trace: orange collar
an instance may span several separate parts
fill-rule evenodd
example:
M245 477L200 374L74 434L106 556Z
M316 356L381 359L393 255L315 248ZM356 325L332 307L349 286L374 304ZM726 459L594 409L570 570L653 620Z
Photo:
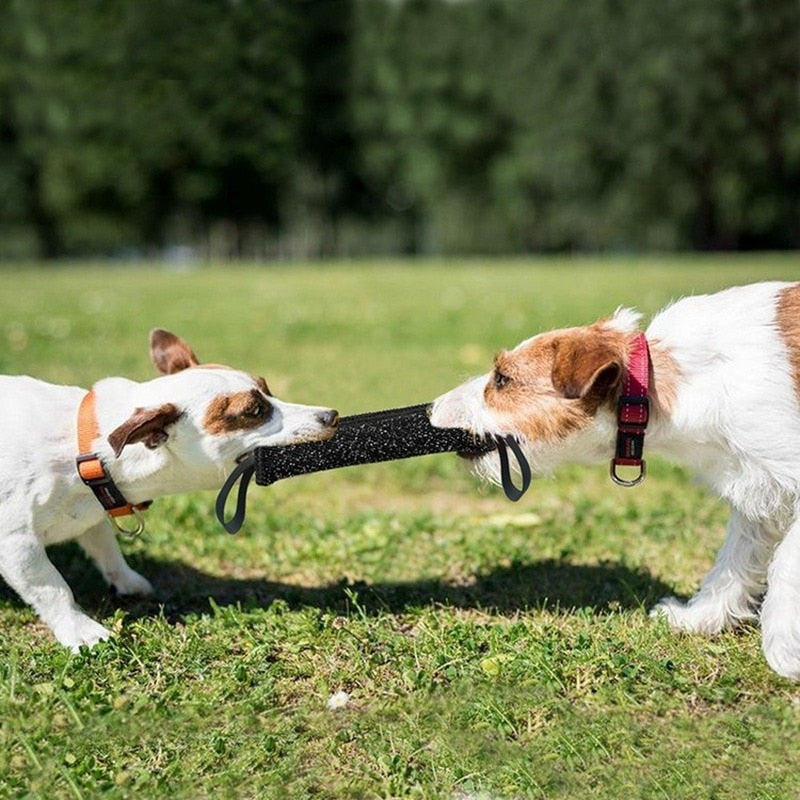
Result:
M78 413L78 455L76 459L77 471L82 480L93 492L100 503L110 516L113 524L121 532L132 536L141 533L144 528L144 522L138 512L150 506L150 501L133 505L127 501L106 470L98 454L91 450L92 443L100 434L95 409L95 394L90 390L82 399ZM137 528L133 530L122 529L116 522L116 516L135 515L137 519Z

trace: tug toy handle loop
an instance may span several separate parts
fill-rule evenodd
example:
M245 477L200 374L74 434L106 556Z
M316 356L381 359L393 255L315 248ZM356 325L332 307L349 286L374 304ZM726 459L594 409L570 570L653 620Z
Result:
M529 488L532 477L530 466L515 438L511 435L503 437L495 436L501 468L501 481L503 489L508 499L513 502L518 501ZM508 454L506 448L511 449L517 461L522 483L519 488L514 484L512 479Z
M216 504L216 514L219 521L229 534L236 534L240 529L245 519L246 507L247 488L255 470L255 456L251 453L242 458L225 482L217 497ZM231 518L226 521L225 516L225 508L227 499L235 484L241 478L237 496L236 510Z

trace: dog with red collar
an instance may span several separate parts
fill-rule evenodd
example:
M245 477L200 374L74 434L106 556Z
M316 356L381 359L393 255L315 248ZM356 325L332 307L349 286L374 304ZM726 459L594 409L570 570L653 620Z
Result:
M658 604L653 613L665 617L674 629L711 634L760 618L763 648L767 661L778 674L800 681L800 284L767 282L679 300L656 315L643 335L638 329L639 315L628 308L591 325L540 334L497 356L491 371L454 389L435 400L430 422L436 427L465 429L480 438L512 435L521 445L534 473L547 473L562 462L609 463L614 481L633 486L645 476L644 450L687 464L732 506L727 538L698 592L687 603L671 597ZM477 472L491 480L499 480L500 460L490 451L473 459Z
M110 633L76 606L72 591L46 555L46 546L75 538L95 562L108 583L121 595L151 593L151 584L127 565L117 542L114 528L133 534L142 530L141 511L148 501L164 495L218 487L242 457L259 447L327 439L337 431L338 413L332 409L286 403L271 394L263 378L220 365L201 365L189 345L176 335L157 328L150 335L151 357L161 376L142 383L116 377L101 380L89 391L77 387L52 385L26 376L0 376L0 575L35 610L61 643L74 649L106 639ZM120 521L133 513L135 522Z

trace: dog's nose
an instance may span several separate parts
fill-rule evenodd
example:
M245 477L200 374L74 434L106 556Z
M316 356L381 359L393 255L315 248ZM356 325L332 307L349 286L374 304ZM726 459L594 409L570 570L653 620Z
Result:
M318 413L317 417L320 424L326 427L335 427L338 425L339 415L337 410L330 409Z

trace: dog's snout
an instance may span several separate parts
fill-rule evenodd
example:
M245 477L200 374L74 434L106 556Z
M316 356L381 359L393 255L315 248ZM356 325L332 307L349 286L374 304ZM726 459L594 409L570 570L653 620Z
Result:
M325 427L334 428L338 426L339 418L338 410L329 409L318 413L317 418L320 424Z

